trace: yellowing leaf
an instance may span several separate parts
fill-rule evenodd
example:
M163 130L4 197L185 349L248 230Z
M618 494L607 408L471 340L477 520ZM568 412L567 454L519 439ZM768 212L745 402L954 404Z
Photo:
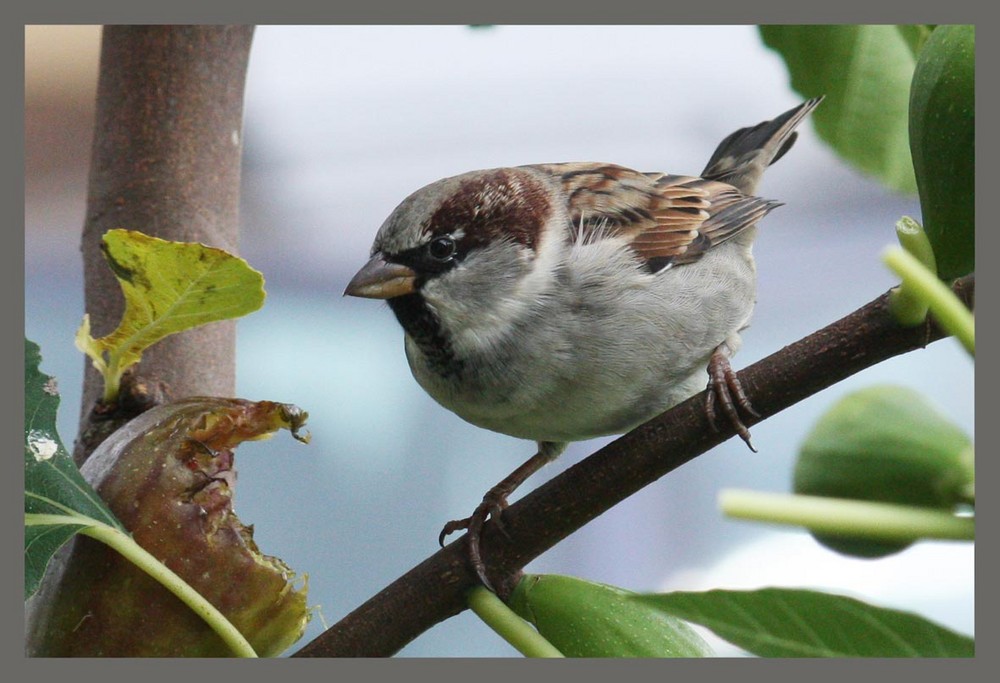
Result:
M106 260L120 283L125 299L125 311L117 329L105 337L95 339L90 335L89 318L85 317L76 339L77 347L93 359L94 365L105 377L105 401L113 400L117 394L120 378L125 370L139 361L144 350L169 335L211 322L239 317L259 309L264 303L263 277L243 260L222 250L196 243L171 242L133 231L117 229L105 233L102 247Z

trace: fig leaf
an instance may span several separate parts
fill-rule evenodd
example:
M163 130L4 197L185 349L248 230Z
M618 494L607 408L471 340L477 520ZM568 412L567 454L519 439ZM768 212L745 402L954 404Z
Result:
M911 193L917 191L908 141L908 114L910 82L916 61L915 53L929 31L923 26L866 25L766 25L759 28L764 43L779 54L786 64L793 88L801 95L808 97L826 94L825 103L812 114L816 133L845 160L895 190Z
M139 361L144 350L169 335L208 323L242 316L259 309L264 304L263 276L243 260L222 250L200 244L167 241L134 231L115 229L104 234L102 250L108 263L119 282L125 299L125 309L119 327L108 335L97 339L91 337L89 316L85 315L76 337L76 346L91 358L94 366L105 377L105 402L115 400L123 372Z
M124 530L121 524L82 475L62 444L56 429L56 416L60 400L54 378L40 372L41 355L38 345L25 339L25 502L26 525L24 542L25 600L35 592L53 555L80 530L96 522Z
M943 627L913 613L875 606L849 597L802 589L765 588L751 591L717 590L634 596L633 601L662 610L666 614L707 627L719 636L752 654L767 657L974 657L974 639Z

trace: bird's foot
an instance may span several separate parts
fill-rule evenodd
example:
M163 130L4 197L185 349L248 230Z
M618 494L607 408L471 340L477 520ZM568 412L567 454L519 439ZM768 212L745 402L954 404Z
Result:
M500 485L489 490L481 502L470 516L463 519L450 521L445 524L439 536L439 544L443 546L445 537L456 531L467 530L468 553L470 564L477 577L486 588L494 590L486 575L486 570L481 553L481 536L483 527L487 519L492 519L497 529L509 538L502 520L502 512L508 506L506 498L509 492L504 490Z
M709 380L705 407L711 425L718 431L716 404L721 407L721 411L733 426L737 433L752 451L757 452L752 444L750 433L739 414L741 410L746 414L757 418L761 417L753 408L743 389L736 373L732 368L729 361L730 354L728 346L724 343L717 347L710 357L708 368Z

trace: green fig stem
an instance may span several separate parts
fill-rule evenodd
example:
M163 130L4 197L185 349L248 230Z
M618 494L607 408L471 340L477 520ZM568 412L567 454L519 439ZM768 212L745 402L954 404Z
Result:
M937 271L936 261L931 243L925 231L920 223L911 217L903 215L896 225L896 232L900 245L909 253L915 257L929 270L933 273Z
M492 592L480 585L470 591L468 598L468 603L473 612L498 634L522 654L528 657L561 658L565 656L542 636L533 627L514 612Z
M948 511L893 504L803 495L790 495L738 490L724 490L719 493L719 504L724 514L742 519L801 526L815 533L853 537L882 541L908 542L923 538L951 540L974 540L975 522L974 517L959 517Z
M909 216L902 216L896 225L896 232L900 245L933 273L937 272L935 257L928 237L920 224ZM911 326L919 325L926 319L928 308L927 301L904 282L892 291L889 301L890 310L901 324Z
M127 534L120 530L92 519L69 515L25 513L25 525L66 525L81 526L80 533L106 544L144 571L177 597L203 619L222 639L237 657L258 657L253 647L225 616L174 572L138 544Z
M945 331L955 336L971 355L975 356L975 341L974 316L938 277L924 266L916 257L899 247L889 247L883 254L883 260L903 281L903 286L926 302L935 318Z

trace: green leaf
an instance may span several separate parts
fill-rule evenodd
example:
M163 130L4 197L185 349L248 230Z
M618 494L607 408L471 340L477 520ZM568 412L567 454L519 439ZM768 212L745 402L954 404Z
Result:
M898 32L909 48L912 55L917 56L933 30L933 26L921 24L913 24L911 25L895 25Z
M105 402L115 399L122 373L140 360L143 351L166 336L208 323L243 316L260 308L264 303L263 277L243 260L222 250L195 243L170 242L133 231L116 229L108 231L103 238L102 250L123 291L126 306L118 329L99 339L91 337L89 319L86 315L76 338L76 346L92 358L94 366L105 376Z
M883 25L782 25L760 27L760 33L766 45L779 53L784 60L790 73L792 87L803 96L827 95L823 105L813 113L814 123L818 135L835 149L842 158L896 190L914 193L916 186L910 154L908 132L908 110L910 82L916 60L914 49L920 44L922 27Z
M511 608L524 619L535 625L541 635L567 657L699 657L711 655L711 648L684 622L649 606L632 600L633 593L611 586L586 581L574 577L555 575L525 575L515 589L509 602Z
M874 606L852 598L807 590L768 588L754 591L713 590L702 593L679 592L667 594L634 596L633 601L655 607L670 615L703 625L724 639L753 654L771 657L974 657L974 639L936 624L916 614Z
M56 415L59 404L59 397L54 378L40 372L41 355L38 345L25 339L25 511L26 517L25 540L25 600L35 592L54 553L77 532L97 522L122 529L121 525L90 485L84 479L63 446L56 429Z

